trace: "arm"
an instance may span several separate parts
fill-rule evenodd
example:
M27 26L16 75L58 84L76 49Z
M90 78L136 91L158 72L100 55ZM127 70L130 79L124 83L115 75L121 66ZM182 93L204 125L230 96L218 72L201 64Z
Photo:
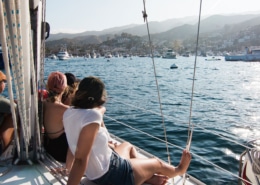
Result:
M91 123L83 128L80 133L77 145L77 148L75 153L74 160L70 173L67 185L78 184L80 184L81 179L84 174L85 171L88 163L88 161L90 154L91 149L95 139L97 133L99 128L99 125L95 123Z
M69 172L70 171L74 160L74 157L70 149L68 147L68 150L66 160L66 168Z

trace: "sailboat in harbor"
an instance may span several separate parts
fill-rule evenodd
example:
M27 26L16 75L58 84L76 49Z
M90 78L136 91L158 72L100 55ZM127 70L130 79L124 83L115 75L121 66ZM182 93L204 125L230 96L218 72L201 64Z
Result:
M43 71L44 69L44 38L40 33L46 33L45 26L45 14L44 16L45 5L44 1L36 0L24 1L20 4L18 0L13 3L10 1L4 0L0 2L0 37L3 49L3 56L5 64L9 62L8 53L12 56L10 61L13 67L10 69L9 65L5 65L5 72L7 77L10 101L14 104L14 92L12 86L16 91L16 100L18 104L19 114L21 121L20 129L18 129L17 121L14 121L15 133L13 142L8 147L1 155L0 177L1 184L67 184L67 175L54 170L57 168L62 168L64 164L57 162L46 153L42 145L42 139L41 135L42 126L40 122L38 106L38 90L44 87L43 81L44 77ZM254 141L245 151L241 156L240 164L241 164L238 181L246 185L251 184L259 185L259 178L256 170L258 162L257 140ZM187 173L183 176L178 176L169 180L168 185L201 185L205 184L198 179ZM154 156L141 148L142 146L137 149L144 158ZM86 177L82 177L82 184L93 185ZM112 134L112 138L117 142L123 142L123 140ZM12 110L14 120L17 116L15 111ZM12 14L13 10L17 10L16 14ZM12 37L14 33L20 37ZM6 40L7 36L11 38L9 41ZM11 27L7 25L20 25ZM32 9L35 13L30 13ZM217 166L212 166L212 168L217 168ZM214 182L214 177L210 177ZM23 38L20 40L15 38Z

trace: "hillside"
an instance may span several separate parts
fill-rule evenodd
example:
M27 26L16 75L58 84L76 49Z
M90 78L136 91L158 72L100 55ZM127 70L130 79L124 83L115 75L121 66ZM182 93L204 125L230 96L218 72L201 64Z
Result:
M104 42L112 39L123 33L126 33L134 36L138 36L143 40L147 41L147 31L146 24L138 25L133 24L120 27L112 28L101 31L87 31L82 33L72 34L61 33L57 34L51 34L49 39L46 42L46 46L50 51L54 50L57 51L62 44L65 44L69 47L73 48L78 47L87 49ZM209 35L219 34L223 35L227 34L226 38L230 36L230 34L238 32L254 26L260 25L260 14L248 14L244 15L215 15L203 18L200 25L200 35L202 36L206 34ZM149 31L151 35L152 40L156 42L163 42L165 41L169 43L177 40L181 40L183 41L187 39L195 38L198 29L197 22L198 17L186 17L188 18L174 19L170 19L165 21L159 22L149 22Z

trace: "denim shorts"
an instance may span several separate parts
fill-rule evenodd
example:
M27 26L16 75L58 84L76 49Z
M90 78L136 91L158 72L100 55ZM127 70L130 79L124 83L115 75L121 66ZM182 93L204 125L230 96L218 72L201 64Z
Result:
M113 151L111 156L109 170L101 177L97 179L91 181L99 185L133 185L135 184L134 181L133 171L131 165L129 161L120 157L117 153Z

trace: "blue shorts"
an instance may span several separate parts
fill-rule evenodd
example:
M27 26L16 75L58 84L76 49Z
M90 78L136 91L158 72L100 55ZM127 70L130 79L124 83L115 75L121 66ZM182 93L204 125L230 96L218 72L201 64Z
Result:
M117 153L113 151L111 156L109 170L101 177L91 181L99 185L133 185L135 184L134 181L133 171L131 165L129 161L120 157Z

